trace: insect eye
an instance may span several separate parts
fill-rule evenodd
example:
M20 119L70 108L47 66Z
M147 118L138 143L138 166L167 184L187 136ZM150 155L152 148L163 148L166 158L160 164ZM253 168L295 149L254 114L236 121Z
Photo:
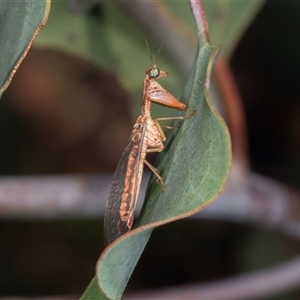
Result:
M155 67L151 69L149 73L149 76L152 78L157 78L160 74L160 70L156 67Z

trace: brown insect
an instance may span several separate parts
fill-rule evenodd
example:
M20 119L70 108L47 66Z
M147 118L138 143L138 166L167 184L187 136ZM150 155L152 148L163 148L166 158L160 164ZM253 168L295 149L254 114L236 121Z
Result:
M150 114L151 110L151 102L172 108L182 110L186 110L187 106L173 96L156 81L157 80L168 75L168 73L157 68L156 61L146 72L144 80L144 85L142 101L141 114L137 119L127 146L121 157L114 175L107 204L104 222L104 235L105 245L109 244L117 238L130 230L132 226L134 217L134 213L138 198L142 176L144 164L145 163L157 177L157 181L161 184L163 192L166 188L163 179L160 175L158 170L149 163L146 159L146 154L152 152L161 152L164 148L164 144L166 137L158 121L166 120L181 119L194 115L195 111L191 114L187 116L172 117L152 119Z

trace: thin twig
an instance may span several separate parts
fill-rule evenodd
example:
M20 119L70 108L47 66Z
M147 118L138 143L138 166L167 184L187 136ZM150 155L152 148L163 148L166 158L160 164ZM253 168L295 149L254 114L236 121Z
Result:
M193 15L197 26L198 34L199 38L201 39L203 35L205 40L206 41L202 41L200 40L200 42L208 42L209 44L209 32L208 25L202 2L201 0L190 0L190 3Z

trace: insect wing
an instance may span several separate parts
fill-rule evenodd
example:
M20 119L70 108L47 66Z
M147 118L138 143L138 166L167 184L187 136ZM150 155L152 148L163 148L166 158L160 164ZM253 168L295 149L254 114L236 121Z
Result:
M106 209L104 220L104 241L105 245L111 244L114 240L130 230L132 226L128 227L128 222L132 222L133 215L139 194L139 187L141 179L141 174L137 174L142 171L144 162L141 159L142 144L145 133L145 128L141 127L140 138L134 141L131 136L128 144L121 157L115 172L114 174Z

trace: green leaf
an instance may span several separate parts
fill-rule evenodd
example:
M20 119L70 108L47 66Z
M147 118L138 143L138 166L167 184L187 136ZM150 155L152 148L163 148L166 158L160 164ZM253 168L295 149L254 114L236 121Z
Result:
M94 277L87 288L84 293L81 297L80 300L82 299L95 300L102 300L109 299L102 294L101 294L97 285L97 279Z
M204 1L204 6L208 21L210 25L210 36L212 42L216 41L224 46L221 54L226 57L230 56L237 45L240 39L266 1L265 0L255 1L242 0L240 1L224 1L220 0L218 1Z
M22 1L0 1L0 67L0 96L9 85L17 69L29 50L30 47L36 36L47 21L50 8L50 0L38 1L24 0Z
M85 294L98 293L94 290L99 288L97 299L120 299L130 277L154 228L169 222L189 216L199 211L213 201L221 191L230 170L231 158L231 151L229 135L226 126L218 113L213 106L208 94L208 88L213 67L221 47L213 47L207 41L206 31L202 29L199 33L199 47L193 68L183 93L181 101L188 104L188 113L197 110L196 115L184 121L180 128L172 130L169 135L165 150L159 156L157 167L165 180L167 188L165 192L161 192L161 187L156 182L156 178L152 177L147 193L145 202L141 213L134 229L113 242L103 252L98 262L96 270L97 285L91 284ZM83 299L89 299L86 295Z
M232 53L240 39L252 22L266 1L265 0L255 1L242 0L240 1L231 1L215 0L213 1L203 1L203 5L205 10L205 13L209 26L210 39L212 43L216 42L222 45L222 56L229 57ZM182 21L181 27L186 26L192 30L194 29L195 25L189 14L190 7L186 1L172 1L164 0L164 2ZM187 37L186 27L183 31Z

